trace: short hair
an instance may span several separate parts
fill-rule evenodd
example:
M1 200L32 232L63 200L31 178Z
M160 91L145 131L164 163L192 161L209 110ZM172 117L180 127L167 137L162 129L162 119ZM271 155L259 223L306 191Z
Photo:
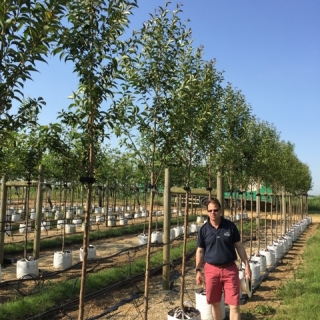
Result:
M221 205L220 201L216 198L210 198L212 199L208 201L206 205L207 210L209 205L210 204L214 204L218 206L219 208L220 209L221 209Z

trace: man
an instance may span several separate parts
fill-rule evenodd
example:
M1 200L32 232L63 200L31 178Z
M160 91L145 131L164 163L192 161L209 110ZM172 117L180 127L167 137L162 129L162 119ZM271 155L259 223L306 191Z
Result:
M198 246L196 254L196 284L202 284L203 278L201 266L205 263L203 271L205 282L207 302L212 305L213 318L216 320L222 320L220 304L223 289L226 302L230 308L229 320L240 320L240 286L239 273L236 263L237 257L236 250L245 266L245 274L250 280L251 276L251 271L245 250L240 238L239 232L235 224L221 216L221 205L218 199L212 199L207 203L208 219L206 223L200 228L198 235Z

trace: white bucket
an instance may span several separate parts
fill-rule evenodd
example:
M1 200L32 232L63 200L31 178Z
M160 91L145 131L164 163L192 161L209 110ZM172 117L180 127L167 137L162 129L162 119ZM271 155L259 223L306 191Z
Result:
M89 245L87 255L87 259L96 259L96 247L92 245ZM83 247L81 247L80 250L80 261L83 261L83 255L84 255L83 251Z
M76 232L76 228L74 224L65 224L65 232L68 234L72 234Z
M141 217L148 217L148 212L146 211L142 211L141 213Z
M187 235L191 234L190 233L190 228L188 225L186 229L187 229ZM185 232L185 227L183 227L182 229L183 235Z
M31 224L28 224L28 226L26 229L26 224L20 224L19 227L19 233L27 233L31 232Z
M181 209L178 213L179 216L184 216L184 211L181 211Z
M249 263L252 275L251 278L253 280L257 280L259 279L261 274L260 271L260 263L256 261L252 261L252 259Z
M179 237L182 233L180 227L176 227L173 229L175 233L175 237L173 238L175 238Z
M38 277L39 275L38 260L31 260L25 259L21 259L17 261L17 266L16 275L17 279L23 278L21 277L27 278L28 275L30 275L30 278L34 277Z
M42 221L41 225L41 229L42 231L46 231L50 230L51 224L51 222L49 221Z
M108 227L112 227L116 226L116 220L112 219L108 219Z
M131 219L132 218L132 214L128 212L127 211L124 215L125 218L127 219Z
M275 240L273 244L275 244L273 245L279 247L280 256L285 252L284 250L284 246L282 242L276 241Z
M279 259L281 256L280 250L279 246L274 245L270 245L266 247L269 248L267 249L271 251L272 250L275 254L275 259Z
M288 234L283 236L285 237L283 238L287 239L288 245L288 249L291 249L293 244L292 242L292 238L290 234Z
M63 219L63 213L58 211L56 212L55 213L55 220L58 220Z
M80 215L84 214L83 213L83 209L82 208L78 208L77 210L77 214Z
M196 309L200 311L201 316L201 320L213 320L212 311L212 305L207 303L207 301L205 289L200 289L196 291L195 295L196 305ZM226 311L224 299L224 293L222 292L221 300L220 303L222 319L225 319L226 315Z
M76 227L80 227L82 224L82 219L80 218L76 218L72 220L72 222Z
M31 211L30 215L30 219L35 220L36 216L36 212L35 211Z
M267 267L270 267L274 265L275 263L275 254L274 250L265 249L267 250L262 250L261 249L260 254L266 257L266 263Z
M120 207L118 206L115 207L115 212L120 212Z
M267 268L266 260L266 256L261 254L259 255L255 255L251 257L251 260L258 262L260 265L260 272L265 272Z
M190 228L190 232L193 233L200 231L199 230L199 225L195 223L191 223Z
M11 225L7 225L6 227L5 225L5 235L11 236L12 234L12 226Z
M163 215L163 211L158 210L157 212L156 210L156 216L162 216Z
M19 221L21 217L21 215L19 214L12 214L11 217L11 221L15 222L13 221Z
M174 229L170 229L170 241L173 241L171 240L175 239L175 230Z
M135 209L135 213L140 213L140 207L138 205Z
M57 222L57 227L58 229L62 229L65 224L65 223L64 219L59 219Z
M127 211L132 211L132 206L127 206Z
M241 220L241 215L240 214L236 214L235 219L237 221Z
M141 218L141 214L142 213L138 212L134 214L134 218L137 219L137 218Z
M101 207L95 207L94 212L96 214L101 214Z
M126 218L120 218L119 223L119 225L124 226L122 225L127 225L128 221Z
M138 235L138 241L139 245L142 245L147 244L148 237L147 234L142 234Z
M96 218L96 223L101 223L105 221L105 217L102 215L97 215Z
M66 219L73 219L74 218L74 214L73 211L67 210L66 215Z
M152 232L151 237L151 243L157 243L161 244L162 242L162 232L157 231L153 231L155 232Z
M198 216L196 221L198 222L196 223L203 223L204 221L204 217L202 216Z
M96 216L91 216L90 218L90 222L91 224L95 224L96 222Z
M57 269L61 269L63 270L68 268L72 266L72 251L71 251L65 250L67 251L58 251L54 253L54 258L53 267Z
M192 320L201 320L201 315L200 311L198 316L193 316L192 318L190 317L186 314L185 313L181 315L179 311L176 312L173 316L169 315L169 312L173 312L173 310L172 310L167 313L167 320L185 319ZM182 319L181 317L182 315ZM180 308L179 309L180 311Z

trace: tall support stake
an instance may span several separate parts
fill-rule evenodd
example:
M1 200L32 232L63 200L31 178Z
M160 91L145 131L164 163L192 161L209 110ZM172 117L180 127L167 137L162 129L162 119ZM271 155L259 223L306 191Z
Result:
M282 230L282 234L285 234L286 232L286 198L284 188L282 191L282 223L283 221Z
M169 290L170 282L170 243L171 209L171 196L170 187L171 183L170 168L166 168L165 171L164 197L164 212L163 235L163 240L164 244L163 249L163 259L162 280L162 284L163 290Z
M7 191L8 187L6 185L7 180L7 176L5 174L2 178L1 196L0 221L0 267L3 263L4 255L4 241L5 227L6 213L6 209Z
M221 205L221 212L224 217L224 183L223 174L220 170L217 174L217 198L219 201Z
M39 169L39 178L37 190L36 210L35 229L34 243L33 250L33 257L37 259L40 257L40 249L41 229L42 210L43 196L43 192L42 187L44 182L44 178L43 174L44 170L44 166L40 164ZM28 214L28 210L26 208L26 214Z

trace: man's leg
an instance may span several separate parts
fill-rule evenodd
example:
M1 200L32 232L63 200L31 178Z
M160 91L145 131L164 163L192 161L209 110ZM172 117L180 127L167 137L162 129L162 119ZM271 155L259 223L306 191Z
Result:
M240 320L241 317L240 312L240 307L239 305L233 306L235 305L229 305L230 309L229 320Z
M222 320L222 314L220 302L212 304L212 311L213 319L216 320Z

